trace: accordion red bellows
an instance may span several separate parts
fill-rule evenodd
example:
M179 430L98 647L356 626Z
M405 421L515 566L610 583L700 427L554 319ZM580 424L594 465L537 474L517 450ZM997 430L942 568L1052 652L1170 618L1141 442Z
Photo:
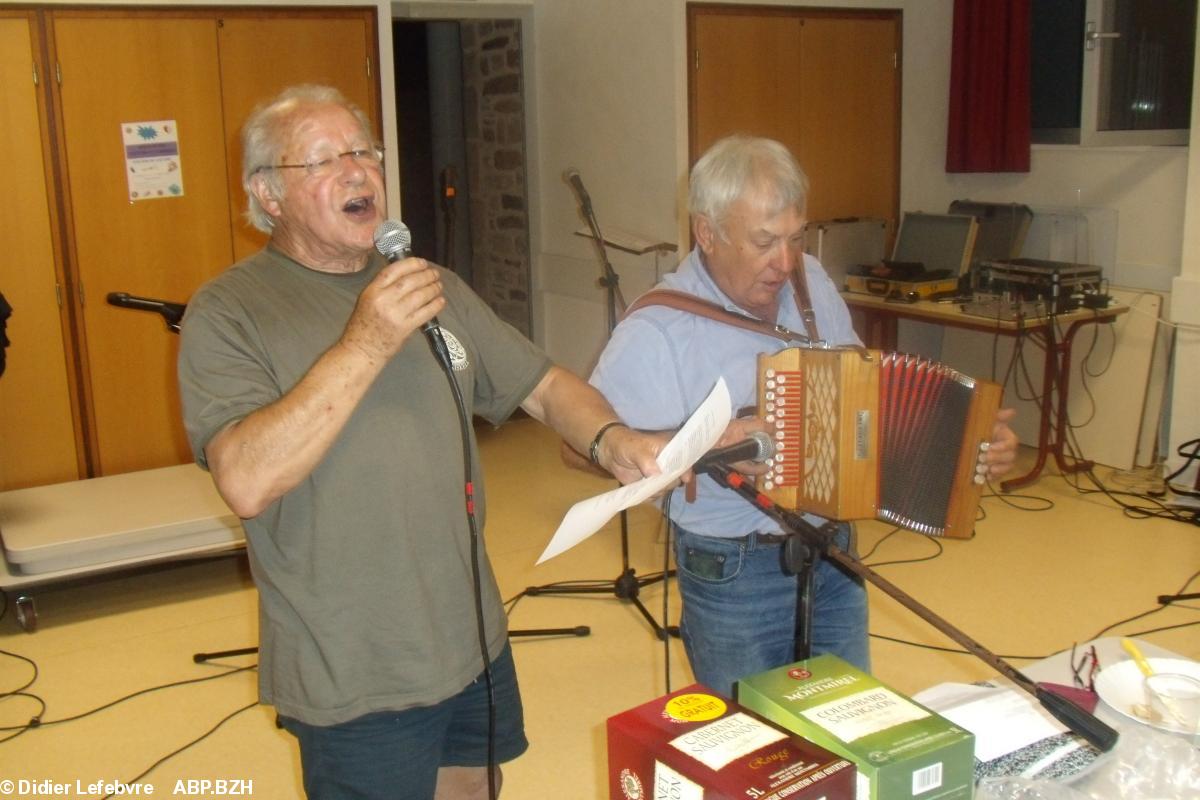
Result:
M776 449L769 472L758 479L759 489L781 506L838 520L877 518L928 535L967 538L971 537L984 483L979 462L981 450L986 447L1003 391L997 383L974 379L942 364L919 357L857 348L790 348L758 359L758 413L772 425Z

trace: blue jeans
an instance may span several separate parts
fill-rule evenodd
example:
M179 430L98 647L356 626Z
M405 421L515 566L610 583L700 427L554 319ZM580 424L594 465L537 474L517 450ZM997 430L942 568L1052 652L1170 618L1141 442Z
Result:
M682 598L681 634L696 680L714 690L732 696L734 683L743 677L794 662L797 578L782 571L781 544L758 543L756 534L734 540L696 534L675 526L677 579ZM832 561L819 558L813 576L813 628L811 632L811 655L831 653L865 671L870 670L866 592L861 580ZM850 551L850 526L843 526L834 543L841 549Z
M280 723L299 740L305 793L310 800L432 800L440 766L487 766L488 715L486 682L482 673L457 695L433 706L372 713L335 726L314 726L281 716ZM495 762L509 761L524 752L528 745L524 732L522 707L510 645L491 664L496 710Z

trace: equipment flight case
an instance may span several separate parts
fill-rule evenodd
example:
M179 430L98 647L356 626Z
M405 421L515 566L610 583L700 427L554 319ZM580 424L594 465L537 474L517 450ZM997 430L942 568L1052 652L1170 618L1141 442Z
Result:
M1025 302L1041 301L1049 313L1063 313L1078 307L1090 298L1107 298L1103 291L1101 266L1025 258L1002 261L986 261L979 264L979 292L1002 296Z
M865 265L846 277L846 287L848 291L884 296L892 300L908 302L956 293L961 279L970 265L978 228L978 219L970 215L932 214L917 212L905 212L902 217L891 259L876 265Z

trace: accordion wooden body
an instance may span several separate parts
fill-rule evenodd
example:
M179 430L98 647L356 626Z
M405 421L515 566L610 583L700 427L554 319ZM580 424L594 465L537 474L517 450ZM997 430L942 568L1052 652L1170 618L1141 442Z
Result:
M994 382L978 380L921 357L854 348L813 349L791 348L758 359L758 414L774 427L775 451L769 472L758 479L758 488L780 506L836 520L878 519L928 535L970 538L985 481L979 471L979 455L989 438L1003 390Z

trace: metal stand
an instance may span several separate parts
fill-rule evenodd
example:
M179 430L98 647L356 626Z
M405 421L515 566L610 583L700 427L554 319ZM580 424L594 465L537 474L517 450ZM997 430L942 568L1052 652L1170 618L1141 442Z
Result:
M660 624L640 600L639 595L641 587L665 580L674 574L673 570L641 576L629 565L628 515L625 509L619 512L622 570L618 577L604 585L573 586L551 585L526 587L525 594L531 596L561 594L611 594L634 605L652 629L657 639L664 640L669 636L679 637L679 626ZM571 170L565 176L577 196L581 212L588 224L601 268L601 276L597 283L606 290L607 331L610 338L617 323L618 303L622 314L627 306L620 289L618 276L607 257L606 244L594 215L589 197L577 172Z
M789 549L799 556L802 570L804 560L814 562L817 555L836 562L871 583L1014 683L1019 688L1034 696L1045 709L1071 730L1102 751L1111 750L1118 738L1118 733L1093 715L1064 697L1031 680L999 657L834 544L831 539L835 523L827 523L819 528L806 521L801 514L784 509L753 487L745 477L723 465L712 464L700 468L723 485L737 492L763 512L780 522L790 539L784 544L786 562ZM797 624L811 630L811 601L803 596L811 593L811 581L798 579L798 608L804 608L806 619L797 614ZM807 640L809 635L806 630L798 638L797 651L808 652Z
M619 576L608 584L582 586L558 585L530 586L525 589L525 594L529 596L565 594L612 594L618 598L629 602L635 607L650 626L658 639L663 640L670 636L680 636L678 625L663 625L656 620L639 598L640 589L644 586L659 582L674 574L674 571L654 573L642 576L638 576L633 568L629 566L628 543L628 524L626 512L622 510L619 515L621 536L622 570Z
M181 322L186 310L186 304L170 302L154 299L135 296L122 292L112 292L107 295L106 299L109 304L118 307L135 310L152 311L158 313L163 317L169 331L178 334L181 328ZM201 663L215 659L258 653L259 647L242 648L210 652L201 652L193 654L193 663Z

